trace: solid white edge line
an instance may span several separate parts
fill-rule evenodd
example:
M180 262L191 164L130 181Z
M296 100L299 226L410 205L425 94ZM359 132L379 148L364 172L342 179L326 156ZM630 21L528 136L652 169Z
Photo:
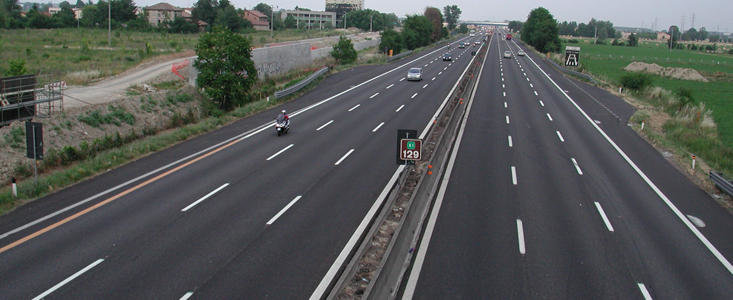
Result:
M518 240L518 245L519 251L522 255L526 254L525 241L524 237L523 224L521 220L522 219L516 219L517 230Z
M443 200L445 195L452 171L460 146L475 95L477 89L475 85L470 99L457 137L450 158L435 201L433 209L432 209L416 255L414 259L414 263L409 275L403 294L403 299L412 299L414 294L426 254ZM488 52L483 61L478 76L480 80L486 60L489 57Z
M34 298L32 300L37 300L42 299L55 291L76 278L80 276L84 273L88 271L104 261L104 259L99 259L94 262L70 276Z
M0 235L0 239L4 238L33 226L79 206L134 183L189 159L210 151L223 145L235 140L241 141L266 130L275 122L270 121L220 142L209 147L192 154L137 177L71 205L19 227ZM352 87L323 100L296 111L290 115L291 118L334 99L353 90L369 83L375 80L435 53L452 44L449 44L403 64ZM405 80L404 76L400 81Z
M571 157L571 160L576 170L579 175L583 175L583 173L579 166L579 165L575 159Z
M298 195L292 200L282 209L274 216L268 221L267 220L266 225L271 225L283 214L292 206L299 200L303 197L300 195Z
M360 106L360 104L358 104L348 110L349 112L352 111Z
M645 300L652 300L653 298L651 296L644 283L637 283L638 287L640 290Z
M351 149L338 160L334 165L338 165L342 162L353 152L354 152L354 150L353 148Z
M334 122L334 120L330 120L330 121L317 128L316 131L320 131L320 130Z
M395 112L399 112L405 105L404 104L402 105L395 110Z
M516 167L515 166L511 166L510 170L511 170L512 181L513 185L517 185L518 183L516 171Z
M561 142L565 142L564 138L563 137L559 131L556 131L557 135Z
M511 135L509 135L508 138L508 143L509 147L513 147L513 144Z
M561 89L557 83L548 76L546 72L539 67L534 60L528 57L533 63L553 84L580 112L586 119L606 140L619 154L637 173L647 184L665 203L674 213L688 228L708 249L721 263L732 275L733 273L733 265L717 249L685 216L671 201L626 154L585 112L571 97Z
M607 228L610 232L614 232L614 231L613 227L599 202L594 202L596 207L604 222Z
M225 188L230 184L229 183L224 184L218 188L210 192L196 201L187 206L181 210L181 212L185 212L207 199L221 190Z
M276 153L272 155L266 159L268 161L276 157L280 154L284 152L290 148L294 146L294 144L290 144L290 145L282 149Z
M190 298L194 293L191 291L190 291L186 293L178 300L186 300Z
M375 127L372 131L373 132L374 132L378 131L380 127L382 127L385 123L386 122L381 122L380 124Z

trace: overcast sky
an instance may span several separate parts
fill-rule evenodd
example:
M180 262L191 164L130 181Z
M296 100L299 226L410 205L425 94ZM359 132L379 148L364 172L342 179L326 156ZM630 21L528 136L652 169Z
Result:
M611 21L615 26L641 27L650 28L657 17L657 30L666 29L671 25L677 25L686 29L691 26L693 12L695 16L694 28L706 27L708 31L720 30L726 32L733 32L733 0L669 0L663 1L641 0L616 0L610 1L588 0L564 0L542 1L512 0L497 1L483 0L459 0L449 1L427 0L365 0L365 8L373 9L383 12L394 13L401 17L407 14L421 14L426 6L443 7L447 5L457 5L462 9L461 20L488 20L493 21L516 20L524 21L531 9L542 6L548 9L559 22L566 21L588 22L592 18ZM276 5L282 8L291 9L297 6L317 10L325 10L325 0L230 0L235 7L250 9L258 3L262 2ZM195 0L165 0L171 4L181 7L191 7ZM141 7L161 2L160 0L134 0ZM681 25L684 18L684 26Z

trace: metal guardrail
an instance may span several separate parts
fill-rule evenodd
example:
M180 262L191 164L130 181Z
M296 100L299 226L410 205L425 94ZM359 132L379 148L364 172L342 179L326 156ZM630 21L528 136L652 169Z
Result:
M720 190L731 196L733 196L733 183L730 181L724 178L722 174L716 172L710 171L709 176L709 177L715 184Z
M314 80L329 71L329 67L323 67L314 73L310 75L306 78L294 85L274 93L274 98L276 99L284 97L294 93L298 91L304 87L309 84Z
M587 74L568 69L561 66L551 59L548 59L543 56L542 56L544 60L550 63L556 68L563 72L583 78L584 78L592 82L597 84L597 83L593 77Z
M388 59L389 62L400 59L407 56L411 55L414 52L411 50L407 51L406 51L393 56Z

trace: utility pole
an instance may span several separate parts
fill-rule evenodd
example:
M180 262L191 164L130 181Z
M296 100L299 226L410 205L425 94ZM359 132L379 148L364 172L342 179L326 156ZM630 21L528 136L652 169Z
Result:
M372 32L373 16L374 15L370 15L370 30L368 31Z
M597 25L595 25L594 34L594 44L597 44Z
M106 4L108 4L108 46L111 47L111 1L110 1Z

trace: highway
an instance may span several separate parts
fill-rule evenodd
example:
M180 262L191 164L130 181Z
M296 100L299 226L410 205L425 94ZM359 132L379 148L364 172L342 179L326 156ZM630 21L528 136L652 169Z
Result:
M475 98L469 104L470 112L460 133L439 194L431 211L414 260L402 287L402 296L407 299L536 299L729 299L733 293L733 272L729 260L733 255L733 218L710 197L691 183L656 151L633 132L626 123L633 110L620 99L600 89L566 78L518 42L494 38ZM694 226L687 215L703 220L706 227ZM502 58L503 51L512 51L512 59ZM521 48L528 56L515 56Z
M306 298L314 292L367 213L398 170L395 160L395 137L397 129L422 129L431 124L432 118L472 58L469 52L479 46L458 49L454 44L435 47L387 65L358 67L324 79L318 87L292 102L231 124L211 133L189 140L23 206L0 219L0 295L7 299L50 298L124 299L225 298ZM277 137L271 122L282 107L290 112L293 124L289 134ZM416 83L404 80L409 67L423 67L423 80ZM450 47L455 60L447 62L441 60Z

